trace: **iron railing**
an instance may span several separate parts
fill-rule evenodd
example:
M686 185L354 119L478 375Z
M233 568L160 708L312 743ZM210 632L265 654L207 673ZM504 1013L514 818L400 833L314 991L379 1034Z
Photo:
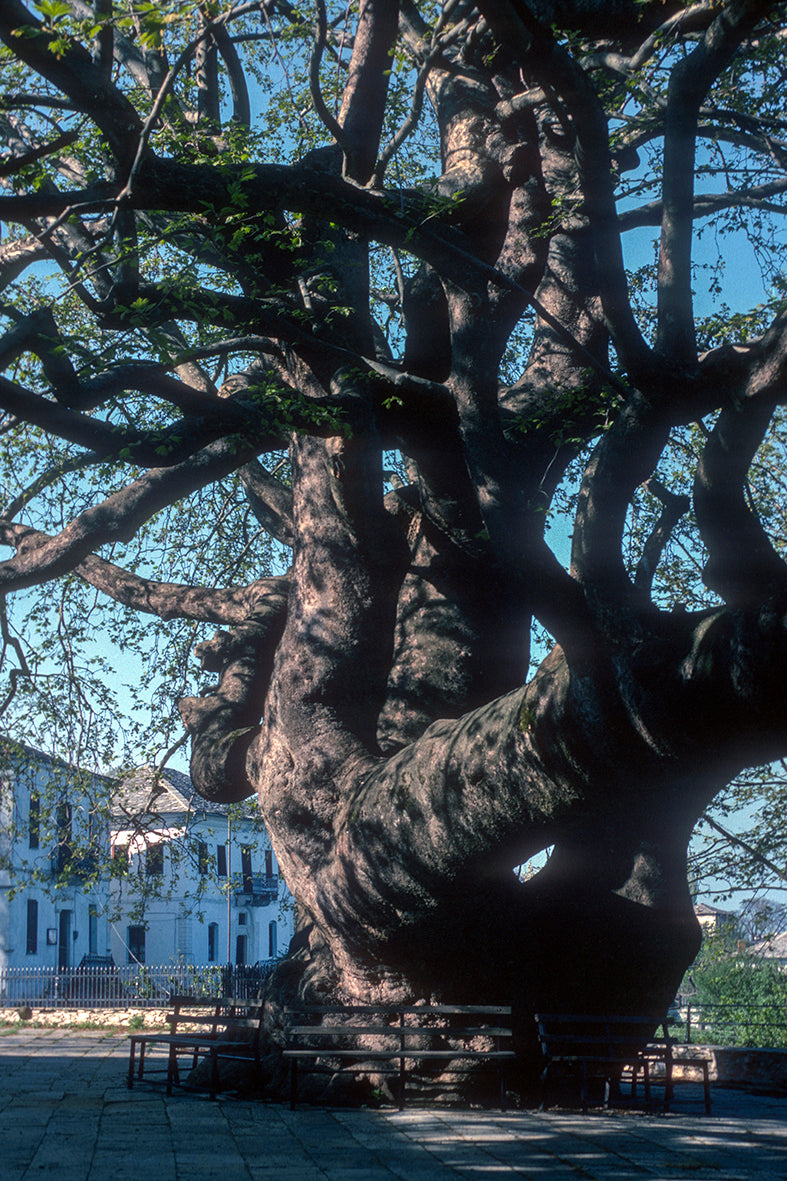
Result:
M768 1048L787 1048L787 1011L784 1006L777 1004L700 1003L691 1001L676 1006L670 1013L669 1030L671 1035L686 1043Z
M93 1008L165 1008L171 995L255 997L279 960L272 959L251 965L195 965L183 962L165 965L84 965L68 970L45 967L0 968L0 1007L23 1007L58 1009Z

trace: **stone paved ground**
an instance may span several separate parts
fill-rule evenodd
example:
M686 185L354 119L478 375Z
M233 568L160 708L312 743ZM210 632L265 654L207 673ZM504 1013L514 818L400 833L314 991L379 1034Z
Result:
M496 1181L512 1178L551 1181L626 1181L633 1178L727 1181L787 1178L787 1099L714 1088L714 1116L703 1116L700 1089L680 1086L674 1112L664 1116L632 1111L583 1115L568 1111L498 1113L461 1110L347 1111L257 1103L225 1097L213 1103L202 1094L179 1092L168 1099L161 1088L142 1084L129 1091L125 1085L126 1037L92 1031L21 1029L0 1035L0 1181L28 1181L51 1177L61 1181L209 1181L449 1181L456 1178Z

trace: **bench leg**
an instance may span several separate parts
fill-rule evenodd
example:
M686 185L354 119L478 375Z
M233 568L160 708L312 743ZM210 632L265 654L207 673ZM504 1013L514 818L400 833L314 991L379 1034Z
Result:
M293 1057L290 1061L290 1110L295 1110L297 1099L297 1059Z
M215 1100L220 1081L218 1063L218 1053L215 1047L211 1049L210 1095L211 1100Z
M132 1036L130 1043L129 1061L127 1085L128 1089L132 1089L133 1085L135 1058L135 1041Z
M702 1064L704 1092L705 1114L711 1115L711 1099L710 1092L709 1065L707 1060L703 1060Z
M581 1106L583 1113L587 1113L588 1109L588 1090L587 1067L586 1061L583 1059L581 1062L580 1093L581 1099Z
M549 1063L544 1068L541 1074L541 1091L539 1109L541 1111L545 1110L546 1102L547 1081L549 1069Z
M169 1049L166 1092L168 1096L172 1095L173 1084L179 1083L179 1075L177 1061L176 1047L172 1044Z
M404 1057L400 1057L399 1081L398 1092L398 1102L400 1111L404 1109L405 1103L405 1062Z
M664 1105L664 1111L668 1113L673 1097L674 1090L672 1077L673 1065L671 1055L668 1055L665 1064L665 1082Z

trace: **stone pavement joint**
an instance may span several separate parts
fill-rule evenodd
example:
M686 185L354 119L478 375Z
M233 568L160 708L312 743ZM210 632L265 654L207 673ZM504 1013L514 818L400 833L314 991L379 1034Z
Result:
M177 1092L168 1098L161 1086L126 1087L127 1039L117 1034L24 1028L0 1035L0 1181L29 1181L56 1175L59 1181L131 1181L150 1174L160 1181L453 1181L457 1178L492 1181L526 1177L529 1181L667 1181L687 1177L702 1181L758 1181L787 1176L787 1098L714 1088L712 1117L702 1114L701 1088L679 1087L674 1111L665 1116L630 1110L581 1114L570 1111L486 1111L459 1109L354 1110L301 1107L292 1113L286 1105L222 1096L213 1103L203 1093Z

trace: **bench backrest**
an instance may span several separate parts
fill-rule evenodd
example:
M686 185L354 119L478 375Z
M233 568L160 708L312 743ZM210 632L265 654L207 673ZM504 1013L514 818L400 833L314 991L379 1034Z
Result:
M647 1044L659 1041L668 1045L673 1041L669 1036L667 1019L643 1016L536 1014L535 1018L542 1052L546 1058L572 1057L587 1059L618 1058L638 1051ZM655 1035L659 1027L662 1031L660 1039Z
M173 1010L167 1014L166 1020L173 1035L185 1026L203 1030L207 1036L221 1036L232 1030L241 1031L245 1029L253 1030L258 1037L262 1022L264 1005L262 1001L236 998L197 998L185 996L172 996Z
M352 1005L348 1006L307 1006L286 1009L288 1043L303 1038L337 1041L369 1036L394 1039L399 1046L406 1046L408 1038L429 1036L466 1039L478 1037L499 1039L512 1037L510 1006L467 1006L445 1005L423 1006L390 1005L386 1006Z

